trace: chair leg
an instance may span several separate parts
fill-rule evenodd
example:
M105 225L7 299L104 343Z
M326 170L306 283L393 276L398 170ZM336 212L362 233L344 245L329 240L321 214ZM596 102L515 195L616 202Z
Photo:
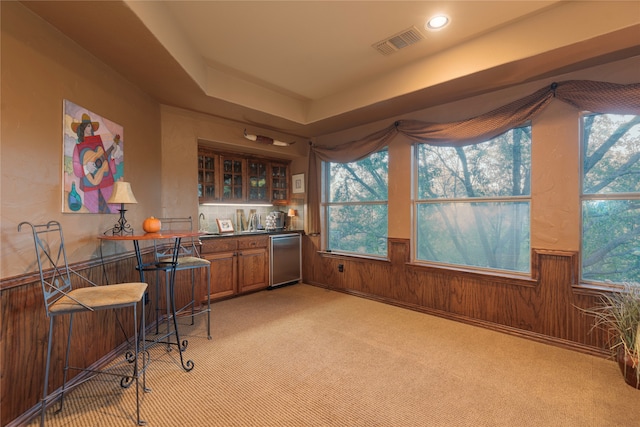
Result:
M143 370L143 387L146 387L145 344L145 327L144 302L141 309L141 321L142 325L141 336L141 340L139 340L138 333L138 329L135 327L138 323L137 304L133 304L134 323L134 371L136 394L136 407L137 423L140 427L146 425L146 421L141 419L140 410L140 387L139 383L140 371ZM142 367L139 362L140 351L138 346L142 345Z
M138 344L142 345L141 349L142 355L142 365L143 381L142 388L144 392L151 392L151 389L146 387L146 372L148 352L146 348L147 343L146 340L146 316L145 307L143 301L141 312L141 322L142 326L140 330L140 338Z
M167 295L168 301L170 301L171 309L173 315L171 316L173 320L174 332L176 338L176 342L180 357L181 364L184 370L188 372L192 370L194 366L193 360L187 360L185 364L183 353L186 349L188 342L188 340L180 341L179 330L177 321L175 301L175 270L172 273L171 283L167 290L168 294Z
M191 311L191 325L194 325L195 321L194 322L195 312L195 269L191 269L191 280L192 290Z
M212 339L211 334L211 327L210 323L211 319L210 295L210 289L211 279L210 270L210 266L206 267L207 273L207 293L206 298L207 296L207 337L210 341Z
M44 427L45 423L45 415L48 392L48 384L50 367L50 363L52 347L53 321L55 317L51 316L49 318L49 329L48 336L47 353L45 369L44 384L42 401L41 416L40 426Z
M159 273L160 272L156 271L156 275L155 286L156 289L155 294L155 311L156 330L155 332L157 336L159 333L159 309L160 311L159 302Z
M65 392L69 366L69 360L71 343L72 335L72 330L74 315L74 313L71 313L70 316L67 345L66 350L65 361L63 375L63 380L61 392L59 400L60 404L59 409L55 412L57 413L61 412L63 407L64 397Z
M165 297L166 315L167 313L166 322L166 333L169 338L171 326L170 323L172 318L171 307L173 303L170 293L170 283L171 279L169 270L165 270ZM171 349L170 339L167 339L167 350L170 351ZM174 317L174 324L176 321ZM177 332L177 325L176 330Z

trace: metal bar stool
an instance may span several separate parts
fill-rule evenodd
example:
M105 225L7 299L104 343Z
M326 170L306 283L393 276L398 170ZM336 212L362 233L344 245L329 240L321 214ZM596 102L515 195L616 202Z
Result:
M106 374L120 377L121 387L126 388L135 382L136 394L136 414L138 426L147 424L140 417L139 380L142 372L142 386L145 391L145 317L144 308L142 306L140 320L141 324L140 339L138 339L138 303L142 304L143 297L147 287L147 283L135 282L99 286L73 270L68 265L62 229L58 221L51 221L45 224L35 225L25 221L18 225L18 232L25 226L29 226L32 231L46 314L49 319L49 327L47 343L47 351L40 424L44 426L47 400L59 394L60 407L56 413L62 410L66 389L67 375L69 369L89 372L95 374ZM73 320L75 313L122 308L132 309L134 323L133 352L130 348L125 354L125 361L134 364L131 375L99 370L69 366ZM54 318L69 314L69 327L64 367L62 388L52 395L48 395L48 387L53 337ZM90 286L74 289L72 285L71 274L87 282ZM142 354L142 364L138 363L140 354ZM80 385L85 380L73 385ZM142 350L138 348L142 343Z
M195 309L196 305L195 287L196 279L195 273L197 269L206 269L207 294L207 338L211 340L210 321L211 312L210 303L210 270L211 264L209 260L201 258L197 248L195 238L192 238L186 242L182 241L179 250L175 272L182 271L190 271L191 277L191 300L180 308L176 309L176 313L180 313L189 308L191 309L191 325L193 325L195 316L206 311L196 313ZM165 271L166 296L167 328L169 328L169 322L171 314L169 308L169 291L170 275L172 271L172 263L173 249L159 246L155 240L154 243L155 265L150 267L146 266L145 271L155 270L157 273ZM162 231L168 231L183 230L193 231L193 222L191 217L177 217L175 218L157 218L161 221ZM159 280L156 280L156 290L155 294L156 298L156 334L159 334L159 312L163 310L159 305Z

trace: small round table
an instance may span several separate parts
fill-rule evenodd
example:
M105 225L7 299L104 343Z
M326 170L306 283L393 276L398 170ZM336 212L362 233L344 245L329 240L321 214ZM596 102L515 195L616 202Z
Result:
M167 284L169 290L168 294L170 297L168 303L170 304L174 327L174 331L166 334L166 335L153 341L155 343L161 342L161 339L167 338L166 344L171 345L176 345L179 351L181 364L185 371L193 370L194 364L192 360L183 361L183 352L186 348L188 344L188 340L180 341L178 326L176 315L175 295L174 291L175 285L175 276L181 242L182 238L198 237L206 233L185 230L187 231L163 231L155 233L112 235L102 235L98 236L99 239L109 241L133 241L137 264L136 268L140 273L140 281L145 283L144 276L144 271L165 271L170 268L170 279ZM143 262L139 242L145 240L160 240L163 239L174 239L173 248L171 261L146 263ZM170 342L169 336L175 334L176 338L176 343Z

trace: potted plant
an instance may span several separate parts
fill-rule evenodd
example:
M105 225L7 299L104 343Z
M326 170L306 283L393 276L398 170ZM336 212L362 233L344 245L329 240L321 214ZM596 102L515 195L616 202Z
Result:
M615 356L626 382L633 387L640 389L640 283L625 283L622 289L601 295L599 305L594 308L585 310L589 314L593 315L595 319L594 327L603 328L608 334L610 348Z

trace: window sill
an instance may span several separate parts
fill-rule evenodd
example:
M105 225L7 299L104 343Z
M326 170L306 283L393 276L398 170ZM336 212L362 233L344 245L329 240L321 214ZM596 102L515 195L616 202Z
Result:
M589 296L597 295L595 296L605 293L619 292L624 290L623 286L614 283L610 284L605 284L587 283L584 282L573 285L572 288L576 293L583 295L591 295Z
M326 257L344 259L349 259L353 258L358 259L374 261L390 262L387 257L379 257L371 255L359 254L343 252L325 251L319 251L317 252L321 257Z
M500 283L527 287L532 288L538 286L538 280L532 278L521 274L511 274L506 272L494 271L486 271L467 269L451 266L447 266L434 264L411 262L405 264L409 267L441 274L460 277L461 276L482 281L490 282L493 284Z

